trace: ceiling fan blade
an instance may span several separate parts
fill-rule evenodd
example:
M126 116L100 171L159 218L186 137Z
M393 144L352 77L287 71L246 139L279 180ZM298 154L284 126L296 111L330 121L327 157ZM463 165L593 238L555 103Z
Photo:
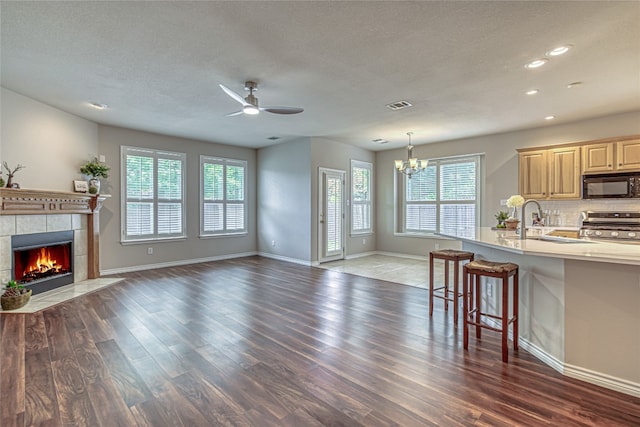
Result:
M239 95L233 91L222 84L219 84L220 88L229 96L235 100L243 105L247 104L246 103L244 99Z
M261 112L262 111L266 111L271 113L280 114L297 114L303 112L304 110L303 108L293 107L278 107L272 106L270 107L260 107Z
M227 117L239 115L243 114L243 111L241 110L239 111L238 111L226 114L225 117Z

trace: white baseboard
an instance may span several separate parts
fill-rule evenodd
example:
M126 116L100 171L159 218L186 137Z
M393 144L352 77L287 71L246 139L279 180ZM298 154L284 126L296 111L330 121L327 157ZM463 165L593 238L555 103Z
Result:
M544 363L560 373L565 375L565 366L563 362L545 351L539 347L525 339L520 337L518 341L519 347L529 352L535 357Z
M162 268L180 266L200 263L213 261L217 261L229 259L239 258L258 255L258 252L248 252L242 253L232 254L202 258L183 260L173 261L161 263L150 264L119 268L100 270L100 275L111 275L118 274Z
M311 266L312 265L311 261L292 258L263 252L260 252L256 254L258 255L267 258L298 264L307 266Z
M640 384L605 374L593 371L580 367L568 364L564 364L564 374L569 377L573 378L623 393L631 395L636 397L640 397Z

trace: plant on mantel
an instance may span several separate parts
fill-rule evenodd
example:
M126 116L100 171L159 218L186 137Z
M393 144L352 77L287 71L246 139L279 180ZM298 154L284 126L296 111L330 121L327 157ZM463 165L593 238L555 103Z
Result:
M99 192L100 188L100 178L108 178L108 172L110 171L110 167L96 157L94 159L84 164L80 169L80 173L81 173L87 176L92 177L89 182L89 191L91 194L95 194Z

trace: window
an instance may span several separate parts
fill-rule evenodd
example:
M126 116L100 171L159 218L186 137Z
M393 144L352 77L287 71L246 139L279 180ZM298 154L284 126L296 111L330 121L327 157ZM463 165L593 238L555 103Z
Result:
M200 232L201 236L210 235L219 235L242 234L247 233L247 220L246 181L247 165L246 161L201 156L200 160L201 180L201 223Z
M479 175L480 155L430 160L425 171L410 178L399 175L398 183L401 187L399 193L403 203L401 227L402 232L411 233L456 232L473 236L478 223L479 203Z
M129 241L185 237L184 210L184 176L186 157L184 153L169 152L122 146L121 151L122 161L122 186L123 214L122 229L123 241Z
M372 202L371 198L372 190L371 179L372 171L372 167L371 163L352 160L351 165L351 235L372 233L371 219L372 221Z

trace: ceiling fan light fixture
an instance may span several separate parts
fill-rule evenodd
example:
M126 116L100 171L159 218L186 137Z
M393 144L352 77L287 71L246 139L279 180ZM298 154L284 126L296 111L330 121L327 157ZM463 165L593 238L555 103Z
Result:
M245 105L243 108L243 113L250 115L255 115L259 114L260 111L259 108L253 105Z
M244 98L227 87L220 83L219 86L229 97L242 104L242 109L236 112L227 114L226 116L234 116L243 114L256 115L263 111L270 113L288 115L301 113L305 109L297 107L259 107L258 98L252 93L258 89L256 82L250 81L245 81L245 90L249 91L249 94Z

